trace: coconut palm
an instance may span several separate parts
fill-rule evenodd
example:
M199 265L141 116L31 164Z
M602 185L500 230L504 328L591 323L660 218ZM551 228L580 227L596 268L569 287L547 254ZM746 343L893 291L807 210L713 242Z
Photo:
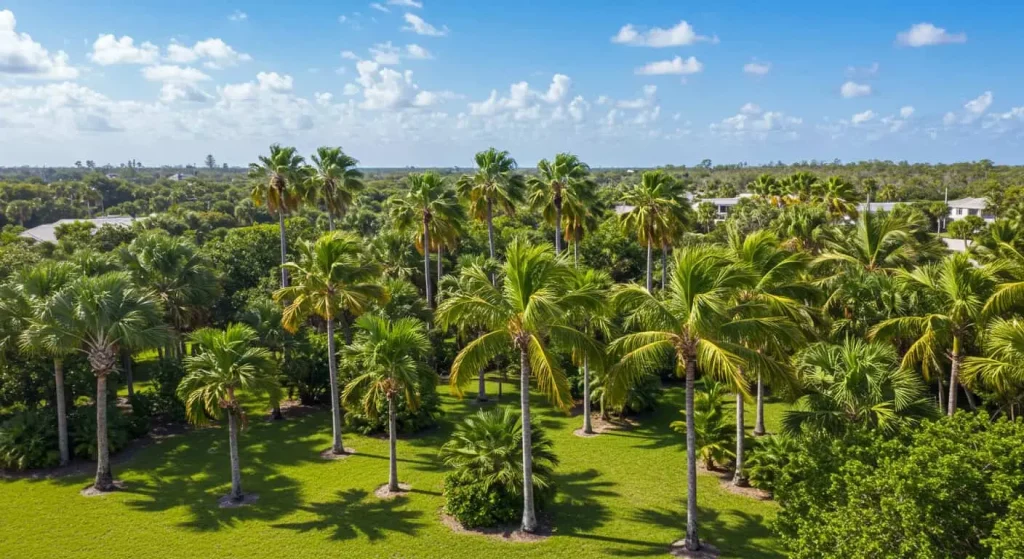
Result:
M489 256L495 258L495 240L493 224L495 205L510 215L514 213L516 204L523 201L525 197L525 182L522 176L516 173L517 164L507 151L500 151L492 147L475 155L477 170L475 174L461 176L457 183L459 195L469 202L470 212L475 219L486 222L488 231Z
M855 229L848 235L839 234L825 240L825 250L817 259L817 263L835 265L842 270L848 267L859 267L867 271L890 270L914 263L918 258L913 237L913 226L901 216L893 213L864 212L860 216Z
M563 192L562 213L562 237L573 244L573 262L578 265L579 257L579 244L588 232L599 228L601 215L604 211L604 204L598 195L597 185L592 180L570 182Z
M321 146L311 158L313 165L310 171L306 173L307 193L323 204L327 211L329 231L334 231L334 217L343 218L349 208L353 205L356 194L364 188L362 180L363 174L355 168L358 161L344 152L341 147L333 147Z
M401 395L410 409L415 409L419 401L419 387L421 374L435 374L424 365L424 357L430 352L430 344L421 321L407 317L391 322L379 316L363 315L355 322L360 334L350 352L362 367L363 373L351 380L344 390L344 401L353 404L359 400L366 414L376 418L378 404L386 400L388 406L389 464L388 491L399 492L396 451L397 431L396 399Z
M697 453L706 470L713 470L716 464L722 464L734 455L730 447L733 441L732 425L724 412L723 400L727 392L725 385L706 379L702 390L695 395L693 422L696 435ZM689 416L683 410L684 420L671 422L670 428L679 433L686 435ZM741 432L736 436L742 436Z
M960 370L964 358L963 349L981 326L985 302L995 284L991 268L975 265L966 253L957 253L940 263L921 266L909 272L900 270L897 277L904 285L921 293L931 310L913 316L897 317L882 322L872 328L869 335L872 339L913 340L902 361L902 367L913 370L918 365L927 371L944 349L948 349L947 357L951 363L947 411L950 416L956 412Z
M990 391L996 395L998 399L1006 402L1005 411L1012 421L1018 415L1016 407L1024 391L1024 322L1018 316L1011 319L995 318L986 327L983 344L985 357L968 357L963 360L963 378L965 385L971 388L976 386Z
M266 205L269 212L278 214L281 260L281 287L288 286L288 271L283 267L287 260L287 239L285 227L285 215L299 207L302 199L303 167L304 158L298 155L294 147L283 147L278 144L272 144L269 156L259 156L259 163L253 163L249 165L248 177L252 181L251 196L254 203L258 206Z
M397 227L407 230L413 228L417 229L419 238L418 244L423 252L425 293L428 306L433 309L434 303L430 265L431 241L431 232L444 233L450 238L460 222L465 219L464 208L460 205L454 190L447 185L442 177L433 171L424 173L408 175L409 190L404 197L393 197L389 202L391 215ZM440 248L441 239L434 239Z
M533 493L529 391L531 376L536 377L539 387L557 407L567 409L572 405L567 377L550 348L551 343L600 359L602 349L592 339L568 323L569 311L584 312L600 308L600 299L592 292L575 292L567 289L573 271L564 258L555 257L549 250L516 239L509 245L500 288L492 285L484 268L478 264L464 269L460 289L445 299L437 310L436 319L441 328L456 326L485 332L460 350L452 365L450 380L452 390L461 395L463 387L474 379L480 370L495 358L513 350L520 356L520 401L523 429L523 506L522 530L532 533L537 527Z
M564 197L567 190L581 188L580 183L593 183L589 175L589 167L576 156L570 153L558 153L552 162L543 158L537 165L537 174L530 177L527 182L532 191L529 197L530 206L536 211L540 211L546 221L554 227L556 256L562 252L563 207Z
M259 338L254 329L242 324L231 324L224 330L205 328L192 332L189 337L195 352L185 359L186 374L177 388L177 395L185 403L187 419L193 424L202 425L226 415L228 420L231 487L228 499L240 503L244 498L241 483L241 474L238 441L239 430L246 422L240 399L241 395L268 394L272 403L280 400L281 390L277 378L278 363L267 349L258 346Z
M79 277L52 297L41 309L38 320L33 321L26 336L41 341L42 347L49 352L58 352L61 346L70 347L86 356L97 379L96 407L97 419L97 471L93 488L98 491L114 490L113 478L110 467L107 425L107 377L117 369L121 349L136 350L160 345L169 339L169 333L162 321L164 314L160 301L155 294L134 285L127 273L113 272L95 277Z
M738 262L724 249L708 246L688 246L677 252L671 281L663 297L656 297L648 290L632 285L619 288L612 301L627 314L627 326L641 330L624 335L610 345L611 352L621 356L611 391L621 393L623 388L658 370L674 357L677 374L686 375L686 417L694 417L694 389L698 365L703 374L746 391L742 368L772 368L771 362L737 342L761 329L765 332L779 331L779 320L771 317L748 317L736 319L731 305L736 291L753 285L757 279L747 265ZM698 535L696 488L696 438L695 427L691 421L687 426L687 465L688 479L686 548L694 551L702 547Z
M606 295L613 283L611 278L606 272L590 269L582 269L576 268L570 282L570 289L577 293L593 293L600 301L600 305L582 312L573 312L570 317L570 324L574 324L587 335L593 337L599 334L602 339L609 340L613 326L613 310ZM583 433L593 435L592 414L592 390L591 367L595 366L604 371L606 364L602 361L593 363L588 355L584 352L573 356L576 365L583 369Z
M653 265L652 256L654 244L658 244L664 248L680 228L683 222L686 203L676 180L662 171L645 171L641 178L641 182L625 190L621 198L622 204L630 208L627 212L620 214L620 223L624 232L633 232L641 244L647 247L646 287L649 291L653 289Z
M345 453L341 431L341 414L336 356L337 352L334 335L336 322L341 319L346 344L351 338L348 316L360 316L371 302L382 300L384 290L376 281L380 273L380 266L364 257L362 240L351 233L329 232L314 242L306 241L298 245L299 260L284 265L293 275L293 285L279 289L273 295L275 301L286 304L282 317L282 323L288 331L295 332L310 315L315 315L326 321L332 409L332 454L341 455Z

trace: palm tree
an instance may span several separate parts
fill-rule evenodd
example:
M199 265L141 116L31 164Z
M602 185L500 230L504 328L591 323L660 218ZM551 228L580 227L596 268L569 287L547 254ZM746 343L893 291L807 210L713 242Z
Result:
M375 281L380 273L380 265L366 259L362 247L364 242L353 234L341 232L329 232L314 242L306 241L298 245L299 261L285 263L285 268L293 273L294 284L277 290L273 296L278 303L287 302L282 317L282 323L289 332L296 332L309 315L316 315L327 323L328 357L332 405L332 453L339 456L345 453L341 431L341 414L336 357L337 353L334 334L336 321L341 319L347 344L351 337L347 316L360 316L371 302L380 300L384 297L383 288Z
M592 337L599 333L605 341L610 338L613 325L613 315L611 305L605 295L613 283L610 276L606 272L590 269L580 269L576 268L570 283L570 289L577 293L592 293L599 299L600 305L583 312L573 312L570 317L570 323L576 325L587 335ZM591 415L592 405L591 366L595 365L604 370L604 361L592 363L589 355L584 352L573 356L577 366L583 369L583 433L594 434Z
M486 222L488 230L489 256L495 260L495 241L493 223L494 206L498 206L510 215L514 213L516 204L523 201L525 196L525 182L522 176L516 173L517 164L507 151L500 151L492 147L487 150L479 152L474 157L478 169L475 174L461 176L457 183L459 195L469 201L470 211L475 219Z
M73 351L74 338L68 337L64 331L53 327L58 325L44 322L52 318L45 311L52 298L79 276L81 271L74 264L67 262L43 261L33 267L21 269L9 284L0 287L0 311L4 316L5 322L10 321L15 330L20 332L20 347L28 352L41 351L53 358L55 389L60 465L67 465L71 459L68 437L63 359Z
M392 218L399 229L411 229L415 224L420 233L419 243L423 253L425 290L426 300L429 307L433 308L434 304L430 265L431 241L431 229L438 233L453 231L465 217L464 210L457 198L455 191L447 185L442 177L433 171L421 174L411 174L408 178L410 188L405 197L393 197L390 201ZM435 239L439 248L441 240Z
M713 470L716 463L721 464L735 455L729 447L733 437L730 421L726 418L722 401L726 394L726 386L706 378L703 389L695 395L695 412L693 416L696 436L697 453L706 470ZM669 427L685 436L690 419L683 411L684 421L673 421ZM735 436L742 437L742 431Z
M627 324L642 330L622 336L610 345L611 352L622 355L614 380L615 392L658 370L674 357L676 372L686 376L686 417L694 417L694 387L698 365L704 374L746 391L742 368L772 368L771 362L735 341L750 337L759 329L768 332L780 331L778 319L754 317L736 319L730 307L735 291L754 285L756 278L747 265L735 261L726 250L708 246L683 247L676 255L675 268L668 288L662 297L656 297L649 291L634 285L623 286L614 296L613 302L627 313ZM695 551L701 547L697 531L696 428L690 421L687 426L687 464L688 480L686 548Z
M837 176L831 176L823 183L819 182L815 183L814 191L833 220L837 221L847 217L857 217L856 193L853 185L841 177Z
M963 348L980 325L985 302L995 283L991 268L976 266L966 253L958 253L949 257L940 264L921 266L910 272L899 270L897 278L909 288L919 290L931 308L931 312L923 312L915 316L897 317L881 322L870 330L870 338L913 340L902 361L902 367L910 369L920 365L927 372L943 348L949 348L948 358L951 362L947 413L952 416L956 411L959 376L963 360Z
M388 490L393 493L399 491L396 450L397 432L396 398L401 394L410 409L415 409L419 401L419 379L422 374L434 374L424 366L424 358L431 350L422 321L411 318L404 318L393 322L377 316L365 315L356 320L356 327L362 332L351 351L365 372L351 380L345 389L344 398L347 403L359 399L366 414L375 418L379 402L386 401L388 406L389 430L389 473Z
M781 180L781 186L787 197L787 201L802 203L807 203L812 201L818 182L818 178L811 173L804 171L799 171Z
M627 189L622 196L622 203L631 208L620 216L620 221L623 231L636 233L639 243L646 246L647 252L646 285L650 292L653 288L653 273L652 250L656 243L666 247L669 240L675 235L684 219L681 217L686 210L677 181L672 177L662 171L645 171L641 178L641 182Z
M748 189L756 195L764 199L771 204L777 207L782 207L785 193L783 185L777 178L767 173L763 173L748 185Z
M543 158L537 165L538 174L529 178L527 184L533 191L530 196L530 203L534 210L540 210L545 220L554 227L556 255L562 253L563 206L565 191L580 188L580 183L593 183L589 175L589 167L575 155L568 153L557 153L553 162Z
M1017 417L1016 404L1024 391L1024 322L1018 316L1011 319L996 318L986 326L984 337L984 351L986 357L968 357L963 360L963 381L969 387L979 386L993 392L999 400L1006 401L1006 411L1011 421Z
M479 264L464 269L461 288L444 300L437 310L436 319L440 327L458 326L469 329L476 328L485 332L462 349L453 361L450 379L452 389L458 394L493 359L511 350L518 352L520 357L520 403L523 428L523 493L524 503L522 530L532 533L537 527L533 492L529 393L530 377L535 375L539 386L559 408L568 409L571 403L568 381L559 363L549 348L549 341L585 354L594 359L600 359L602 349L590 338L566 322L570 311L584 312L600 308L600 299L592 291L576 292L567 289L573 271L564 259L555 257L552 252L516 239L509 245L500 288L491 284L486 271Z
M330 147L322 146L317 149L317 153L311 157L313 164L311 172L307 172L308 192L324 203L327 213L329 230L334 231L334 216L342 218L353 204L355 195L365 187L362 181L363 174L355 168L359 161L344 153L341 147Z
M256 205L261 206L265 204L270 212L277 214L279 223L281 262L281 287L288 287L288 272L283 265L287 262L287 240L285 226L285 214L298 208L302 199L300 190L303 178L303 157L298 155L294 147L284 147L274 143L270 148L270 156L259 156L259 163L250 163L248 175L252 182L251 197Z
M579 257L579 244L588 232L597 229L600 223L600 218L604 210L604 205L598 195L597 184L590 180L570 182L563 191L562 214L562 237L573 242L573 262L578 265Z
M913 228L907 220L894 213L884 213L864 212L860 216L855 229L851 235L834 237L825 240L826 250L816 259L819 264L827 263L841 267L850 266L859 267L867 271L889 270L912 264L918 257L913 237Z
M245 497L242 490L238 440L240 426L245 424L244 411L238 396L267 393L273 403L279 400L281 390L277 380L278 364L267 349L257 346L259 338L254 329L242 324L231 324L224 330L205 328L192 332L189 337L196 352L185 359L186 374L177 388L177 395L185 403L187 417L192 424L202 425L227 415L228 421L231 474L231 490L227 498L234 502L242 502Z
M107 377L117 369L120 349L135 350L158 346L169 338L167 329L161 320L164 314L159 300L152 292L135 287L127 273L112 272L96 277L81 277L74 280L45 304L26 337L42 341L42 346L49 352L57 352L69 340L75 341L68 346L86 356L97 379L96 411L97 415L97 472L93 488L98 491L109 491L114 489L113 477L110 469L107 424Z

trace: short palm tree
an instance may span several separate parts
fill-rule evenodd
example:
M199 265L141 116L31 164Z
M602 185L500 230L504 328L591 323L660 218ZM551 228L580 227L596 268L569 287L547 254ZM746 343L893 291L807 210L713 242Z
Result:
M396 451L397 431L397 398L402 395L411 410L418 406L420 378L423 374L434 374L424 364L424 358L431 350L422 321L410 318L404 318L392 322L378 316L364 315L355 322L360 334L350 353L358 360L364 372L350 381L344 392L344 400L353 404L359 400L366 414L376 416L378 404L386 400L388 406L389 444L389 472L388 491L399 492Z
M431 231L441 233L453 231L465 217L464 209L460 204L454 190L448 186L440 175L434 172L421 173L408 176L409 190L404 197L394 197L389 201L392 219L399 228L407 230L414 228L418 230L419 244L423 254L425 291L428 306L433 309L434 303L430 265L431 241ZM434 241L440 242L441 238Z
M341 320L347 343L350 338L348 317L361 315L371 302L381 300L385 295L377 280L381 267L365 257L362 240L350 233L329 232L314 242L306 241L298 245L299 259L295 262L287 262L284 267L293 274L293 285L279 289L274 294L274 301L286 304L282 317L282 323L289 332L295 332L311 314L326 321L328 344L328 358L332 405L332 452L336 455L345 454L341 431L341 413L337 367L337 352L334 333L336 321Z
M807 203L812 201L816 189L819 182L818 178L814 174L804 171L799 171L787 177L784 177L780 182L783 192L785 192L787 202L796 203Z
M963 360L963 380L968 387L978 386L994 393L998 399L1007 402L1005 411L1012 421L1017 416L1016 403L1024 393L1024 320L1018 317L1009 319L995 318L986 326L983 345L985 357L968 357Z
M287 260L287 239L285 227L285 215L299 207L302 200L303 166L304 160L294 147L283 147L278 144L272 144L269 156L259 156L259 163L253 163L249 165L248 177L252 181L251 196L254 203L259 206L265 205L272 214L277 214L279 226L281 261L281 287L288 286L288 271L283 267Z
M767 173L763 173L748 185L749 190L769 203L780 208L783 204L783 199L785 194L784 187L777 178Z
M164 313L157 295L134 285L126 273L112 272L100 276L77 278L48 301L41 310L38 320L33 322L27 337L40 340L47 351L57 352L64 344L85 355L97 379L96 407L97 419L97 470L94 487L98 491L109 491L114 489L113 477L110 469L107 423L107 377L117 369L121 349L135 350L157 346L169 340L169 332L162 320Z
M600 299L591 292L574 292L567 289L573 271L563 258L555 257L551 251L516 239L508 246L501 287L492 285L483 266L475 265L464 270L460 288L439 306L435 319L442 328L454 326L485 332L463 348L452 363L450 382L457 395L492 360L513 350L520 356L520 403L523 428L523 506L522 530L532 533L537 527L533 493L529 391L531 376L536 378L539 386L552 402L564 410L571 406L571 396L566 376L550 347L550 342L586 354L597 361L602 354L599 344L566 321L570 311L583 312L600 308Z
M475 155L477 170L475 174L461 176L457 183L459 195L469 202L470 212L475 219L487 222L489 254L492 259L496 258L493 220L495 205L509 214L514 214L516 204L525 200L525 181L522 176L516 172L517 164L507 151L500 151L492 147Z
M240 396L266 393L274 403L280 399L281 391L277 378L278 363L267 349L258 346L259 338L256 332L247 325L231 324L224 330L205 328L191 332L189 339L195 349L194 354L185 359L186 374L178 386L177 395L185 403L187 417L192 424L202 425L226 415L228 419L230 464L231 468L231 489L227 499L239 503L245 498L242 489L238 440L239 430L245 422Z
M695 395L695 409L693 425L695 426L697 453L706 470L713 470L716 464L720 465L735 456L730 448L733 441L733 426L724 413L723 400L727 393L725 385L709 379L704 382L704 388ZM680 434L686 435L689 416L683 411L684 420L672 422L669 427Z
M593 182L589 175L589 167L576 156L570 153L558 153L552 162L543 158L537 165L537 174L530 177L527 182L532 191L529 197L531 207L536 211L540 211L546 221L554 227L556 256L562 252L563 207L566 191L584 188L580 183Z
M342 218L353 204L357 193L365 187L362 181L363 174L355 168L358 161L344 152L341 147L332 147L322 146L317 149L317 153L311 157L313 164L311 171L306 173L306 192L318 201L323 203L327 213L329 231L333 231L335 217Z
M684 221L687 203L675 179L663 171L645 171L641 178L641 182L623 191L621 203L631 208L620 216L620 223L624 232L634 233L640 243L647 248L646 286L649 291L653 289L653 248L656 244L666 248L669 241L676 235Z
M841 177L833 176L827 178L825 182L816 183L815 193L831 218L835 221L848 217L852 218L857 216L856 191L852 184Z

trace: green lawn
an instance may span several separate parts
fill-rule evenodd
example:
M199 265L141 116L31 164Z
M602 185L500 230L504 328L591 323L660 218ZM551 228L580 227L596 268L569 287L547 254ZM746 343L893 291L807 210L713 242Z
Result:
M387 479L387 440L346 434L346 446L357 448L357 454L343 461L326 462L317 453L329 445L329 414L323 411L277 423L253 416L242 438L243 486L261 497L255 505L237 509L218 509L217 498L227 492L229 481L226 431L222 428L205 428L149 445L123 464L115 464L115 475L127 483L126 491L90 499L78 494L89 481L87 476L42 480L0 481L0 557L36 558L203 557L287 558L300 557L545 557L666 556L668 544L681 536L684 527L685 465L682 438L667 427L684 403L681 387L670 387L656 412L643 417L637 429L585 439L571 435L581 419L556 413L539 398L535 398L535 418L551 433L560 462L558 469L559 498L550 511L555 529L553 536L540 543L512 543L472 534L456 535L439 522L443 469L437 459L437 449L446 439L453 421L478 407L470 401L453 399L441 388L447 413L439 429L398 442L400 480L414 486L409 497L381 502L372 492ZM783 557L767 526L776 506L722 490L716 477L702 474L698 482L702 536L723 551L723 556L750 558ZM776 428L781 404L768 406L768 429ZM518 400L512 387L506 386L505 402Z

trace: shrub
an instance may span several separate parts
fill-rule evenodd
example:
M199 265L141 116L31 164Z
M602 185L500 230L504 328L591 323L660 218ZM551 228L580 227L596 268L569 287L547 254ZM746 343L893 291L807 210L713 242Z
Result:
M96 460L96 410L94 405L76 407L69 415L68 425L71 448L74 455L81 457L87 457L92 460ZM111 455L124 449L131 441L145 434L148 430L148 420L124 413L115 405L111 404L108 408L107 414L109 447Z
M16 470L22 470L51 467L58 465L60 457L59 453L55 410L51 408L39 408L16 413L0 425L0 468Z
M455 476L447 475L444 481L445 511L456 519L466 528L488 527L512 522L516 520L522 512L522 497L508 491L499 484L492 485L462 480Z
M408 408L404 395L400 395L396 400L398 433L407 434L414 433L436 427L438 417L442 414L440 398L436 391L435 381L421 387L421 393L419 405L413 411ZM387 432L388 422L387 401L378 402L376 417L372 417L364 413L361 407L348 410L345 416L345 422L347 427L364 435Z
M774 494L776 486L786 466L797 449L797 445L795 439L789 436L779 434L756 439L746 460L747 473L751 485L768 492Z
M724 385L704 378L704 388L696 393L694 404L694 424L696 439L696 453L698 458L703 461L705 468L712 469L716 464L723 465L726 460L734 457L735 426L731 419L724 414L723 398L726 392ZM670 427L685 437L687 428L686 420L671 422ZM685 416L685 409L681 413Z
M294 336L288 347L287 359L282 369L284 386L291 397L297 396L301 403L305 405L330 404L330 385L327 336L304 329ZM336 339L339 345L343 343L342 332L336 332Z

